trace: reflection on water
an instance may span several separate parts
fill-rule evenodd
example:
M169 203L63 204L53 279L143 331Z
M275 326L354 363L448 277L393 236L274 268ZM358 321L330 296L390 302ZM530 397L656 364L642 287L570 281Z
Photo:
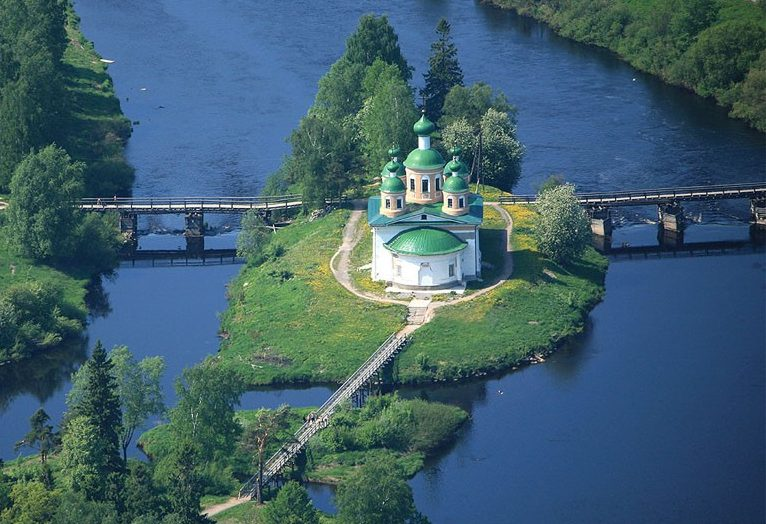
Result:
M87 356L86 344L84 340L77 339L58 348L40 353L33 358L9 365L0 366L0 415L4 415L12 401L21 395L29 395L37 402L44 403L69 383L70 376L85 360Z

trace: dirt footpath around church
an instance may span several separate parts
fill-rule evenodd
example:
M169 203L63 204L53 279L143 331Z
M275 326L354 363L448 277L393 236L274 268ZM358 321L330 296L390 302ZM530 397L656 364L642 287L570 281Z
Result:
M383 303L407 305L409 309L408 324L396 335L401 336L408 335L422 325L429 322L433 317L436 309L474 299L491 291L501 285L509 279L513 271L513 262L511 236L513 224L511 216L499 203L486 203L500 213L506 223L506 232L503 249L504 254L503 269L495 280L486 287L473 293L448 301L432 301L429 295L414 293L411 301L391 299L357 289L350 277L350 256L352 251L361 239L362 234L358 224L366 207L366 200L354 200L353 204L354 208L344 229L341 245L330 261L331 270L337 281L350 292L362 299Z

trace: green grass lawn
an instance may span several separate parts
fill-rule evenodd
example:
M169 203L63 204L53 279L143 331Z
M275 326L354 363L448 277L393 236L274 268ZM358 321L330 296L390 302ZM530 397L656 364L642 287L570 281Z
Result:
M359 366L391 334L403 325L406 314L404 306L377 304L355 297L338 284L329 267L330 259L341 243L342 230L350 213L346 210L337 210L325 217L311 222L303 219L275 233L273 240L285 249L281 257L269 260L257 267L246 266L229 287L229 307L222 319L223 342L216 360L219 365L232 368L251 386L290 382L341 382Z
M511 280L489 293L467 302L440 309L434 319L413 334L413 341L399 357L399 381L414 382L463 378L510 368L531 353L549 351L565 338L581 331L588 313L603 297L607 260L590 247L581 259L565 266L557 265L538 254L532 235L533 211L523 206L508 206L513 222L514 273Z

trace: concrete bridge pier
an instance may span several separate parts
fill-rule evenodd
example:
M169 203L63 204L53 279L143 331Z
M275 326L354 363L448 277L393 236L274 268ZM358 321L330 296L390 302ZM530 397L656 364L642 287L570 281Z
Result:
M123 252L130 253L134 252L138 246L138 215L135 213L119 213L119 229L120 233L123 238Z
M685 229L685 224L682 206L676 202L673 202L668 204L658 204L658 212L659 224L662 229L668 231L681 232Z
M766 199L752 199L750 208L751 210L751 220L753 224L759 227L766 228Z
M611 250L612 240L611 236L604 236L593 233L591 240L591 245L598 251L602 253L607 253Z
M193 254L202 253L204 250L204 217L203 213L195 212L187 213L185 217L185 225L184 236L186 240L187 253Z
M679 248L683 246L684 240L684 235L683 230L677 230L667 229L660 227L658 233L658 239L660 246L668 248Z
M600 206L595 206L587 210L591 220L591 229L593 234L600 237L611 237L613 226L610 210L608 207Z

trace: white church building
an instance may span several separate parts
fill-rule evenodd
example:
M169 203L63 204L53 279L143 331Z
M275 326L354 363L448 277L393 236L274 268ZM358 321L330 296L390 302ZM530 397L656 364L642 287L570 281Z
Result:
M372 230L373 248L371 275L374 281L386 281L391 291L431 291L463 289L466 281L480 278L481 256L479 241L479 229L483 220L483 199L478 195L470 193L468 185L470 173L459 157L460 148L451 148L452 160L446 164L441 154L431 147L430 138L436 126L423 115L413 128L418 137L418 148L409 153L403 163L399 161L400 150L394 149L388 151L392 158L383 171L379 196L371 197L368 202L368 221Z

